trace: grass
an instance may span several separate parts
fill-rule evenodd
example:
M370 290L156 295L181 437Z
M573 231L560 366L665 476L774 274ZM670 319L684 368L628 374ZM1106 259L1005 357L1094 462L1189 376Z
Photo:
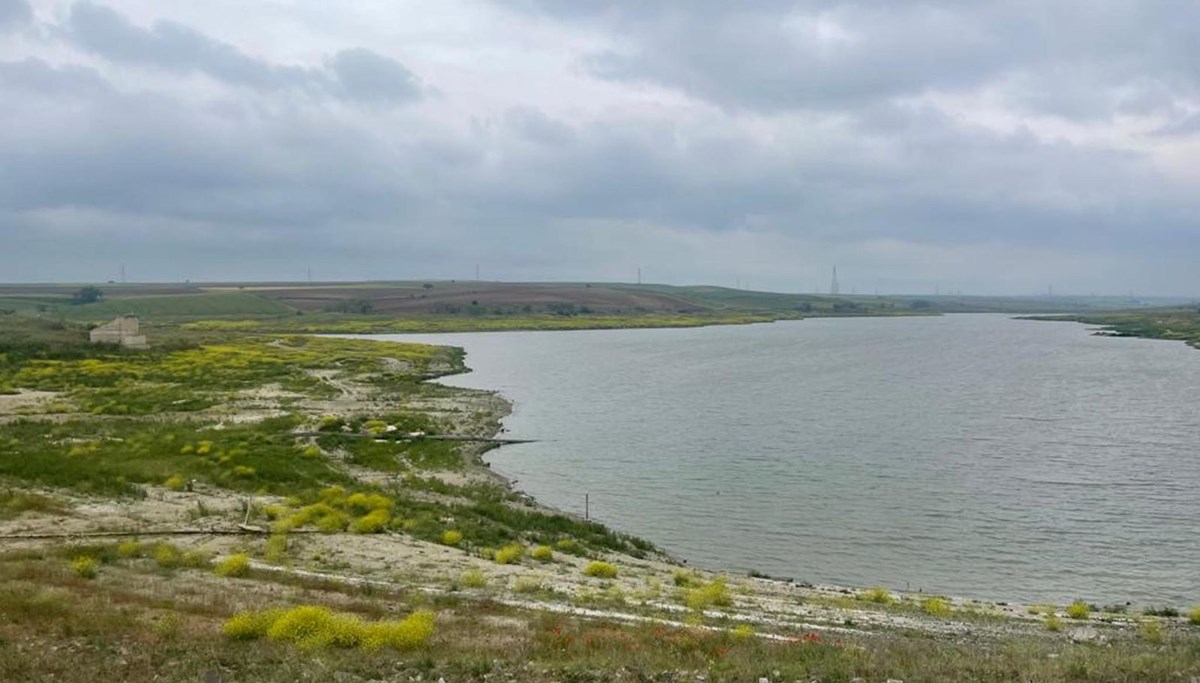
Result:
M1077 600L1066 607L1066 613L1069 618L1077 620L1087 620L1092 609L1085 601Z
M260 584L253 580L221 583L219 594L201 585L156 583L152 570L133 560L106 565L103 581L81 581L59 560L7 553L0 556L0 680L24 683L53 679L65 683L92 683L99 680L202 680L217 660L225 677L254 681L339 680L512 680L528 681L697 680L698 675L712 683L752 680L904 680L1055 683L1084 680L1105 682L1187 680L1200 674L1200 657L1194 639L1167 636L1156 644L1140 638L1117 638L1103 645L1072 643L1063 638L941 639L898 632L862 638L798 631L785 641L764 641L731 623L716 632L657 624L626 624L501 607L487 601L429 604L428 599L404 594L372 595L352 586ZM401 629L398 636L378 626L371 641L363 634L374 624L401 623L420 611L437 611L431 628ZM287 625L268 635L287 613L294 613Z
M1189 610L1187 614L1187 619L1191 625L1200 626L1200 606L1196 606Z
M441 538L441 544L449 546L457 546L463 539L462 533L456 530L451 529L443 532Z

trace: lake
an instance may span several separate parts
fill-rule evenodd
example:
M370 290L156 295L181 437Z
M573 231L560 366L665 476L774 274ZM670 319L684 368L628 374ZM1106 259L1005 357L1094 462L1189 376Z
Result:
M740 572L751 570L820 583L889 587L996 600L1190 605L1200 602L1200 355L1182 343L1094 336L1083 325L1015 320L993 314L911 318L814 319L761 325L683 329L404 335L382 337L463 346L473 373L444 379L447 384L497 390L516 405L505 424L511 435L541 441L492 451L488 458L494 469L549 506L581 514L588 494L591 518L648 539L694 565Z

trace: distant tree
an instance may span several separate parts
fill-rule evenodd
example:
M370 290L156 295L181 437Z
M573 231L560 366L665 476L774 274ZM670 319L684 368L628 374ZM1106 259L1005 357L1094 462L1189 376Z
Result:
M77 304L88 304L100 301L104 295L103 291L97 287L88 285L82 288L73 295L73 302Z
M910 308L914 310L930 309L932 306L931 302L924 300L915 300L910 303Z
M425 290L429 290L433 288L434 286L433 284L429 283L425 283L422 285Z

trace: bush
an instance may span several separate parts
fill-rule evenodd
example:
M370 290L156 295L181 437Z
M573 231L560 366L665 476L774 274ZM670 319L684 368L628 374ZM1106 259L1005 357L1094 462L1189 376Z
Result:
M273 534L268 539L266 545L265 559L274 564L281 564L287 559L288 547L288 538L286 534Z
M155 546L153 553L153 557L156 563L161 567L171 569L178 567L182 564L182 555L176 547L168 543L160 543Z
M325 647L360 648L369 652L388 646L398 650L410 650L427 644L434 631L434 614L428 611L418 611L400 621L388 620L368 623L354 615L336 613L326 607L307 605L285 610L270 610L259 612L242 612L229 619L222 628L226 636L233 639L250 640L264 637L294 644L306 649Z
M441 537L441 543L448 546L457 546L462 540L463 536L461 532L456 530L445 530Z
M703 582L696 574L681 570L677 570L672 574L672 579L675 586L685 588L703 584Z
M415 649L426 645L434 632L434 613L422 609L399 621L385 621L367 624L361 647L370 652L387 646L400 651Z
M487 584L487 580L483 572L477 569L468 569L460 577L459 581L464 587L471 588L484 588Z
M282 616L284 610L267 610L258 612L240 612L225 622L222 630L227 637L239 640L250 640L265 637L269 628Z
M1200 625L1200 606L1195 606L1187 613L1187 617L1190 624L1195 625Z
M329 646L346 647L358 647L362 642L364 626L358 617L350 615L340 615L325 607L315 606L300 606L284 612L267 630L266 634L269 639L293 643L303 648L313 648Z
M609 580L614 579L618 576L619 570L617 566L611 563L600 561L593 561L587 565L583 572L586 576Z
M1080 620L1087 619L1091 611L1089 605L1082 601L1078 600L1067 606L1066 611L1067 616L1073 619Z
M245 554L236 554L230 556L216 565L214 571L217 575L227 577L239 577L244 576L250 572L250 558Z
M683 598L684 603L691 609L701 611L713 606L726 607L732 605L732 596L723 577L719 577L706 584L700 583L685 591Z
M894 602L894 598L889 590L883 587L874 587L865 591L858 596L858 599L876 604L889 605Z
M116 546L116 552L119 557L124 558L132 558L141 556L143 549L140 543L134 540L128 540L120 543Z
M1049 614L1044 621L1044 625L1046 629L1052 632L1060 631L1063 627L1062 621L1054 614Z
M71 566L77 576L86 579L93 579L97 576L97 572L100 564L94 557L83 555L85 556L78 556L72 561Z
M535 560L542 562L549 562L553 561L553 551L549 546L543 545L538 545L531 552L531 557Z
M755 630L749 624L743 624L736 627L730 631L730 636L735 640L740 641L749 639L755 635Z
M927 614L939 618L943 618L948 617L953 614L953 610L948 601L942 598L934 597L930 597L923 601L922 606L922 610Z
M514 582L512 590L516 593L521 594L529 594L541 592L546 587L534 578L523 577L518 579Z
M1148 620L1139 623L1139 638L1151 644L1160 644L1164 642L1165 638L1165 631L1161 622L1155 620Z
M385 509L377 509L357 519L351 526L351 530L355 533L366 534L378 533L384 530L391 519L389 511Z
M509 564L518 563L524 555L525 551L524 545L516 544L510 544L496 551L493 557L494 561L499 564Z
M186 479L181 474L175 474L164 481L163 485L170 490L175 491L182 491L186 489L187 485Z

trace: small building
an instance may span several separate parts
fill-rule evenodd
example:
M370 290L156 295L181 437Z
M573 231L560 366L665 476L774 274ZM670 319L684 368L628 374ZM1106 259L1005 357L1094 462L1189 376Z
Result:
M146 337L140 335L140 325L138 317L133 315L126 315L117 318L110 322L99 326L90 331L90 342L99 343L115 344L130 348L148 348Z

